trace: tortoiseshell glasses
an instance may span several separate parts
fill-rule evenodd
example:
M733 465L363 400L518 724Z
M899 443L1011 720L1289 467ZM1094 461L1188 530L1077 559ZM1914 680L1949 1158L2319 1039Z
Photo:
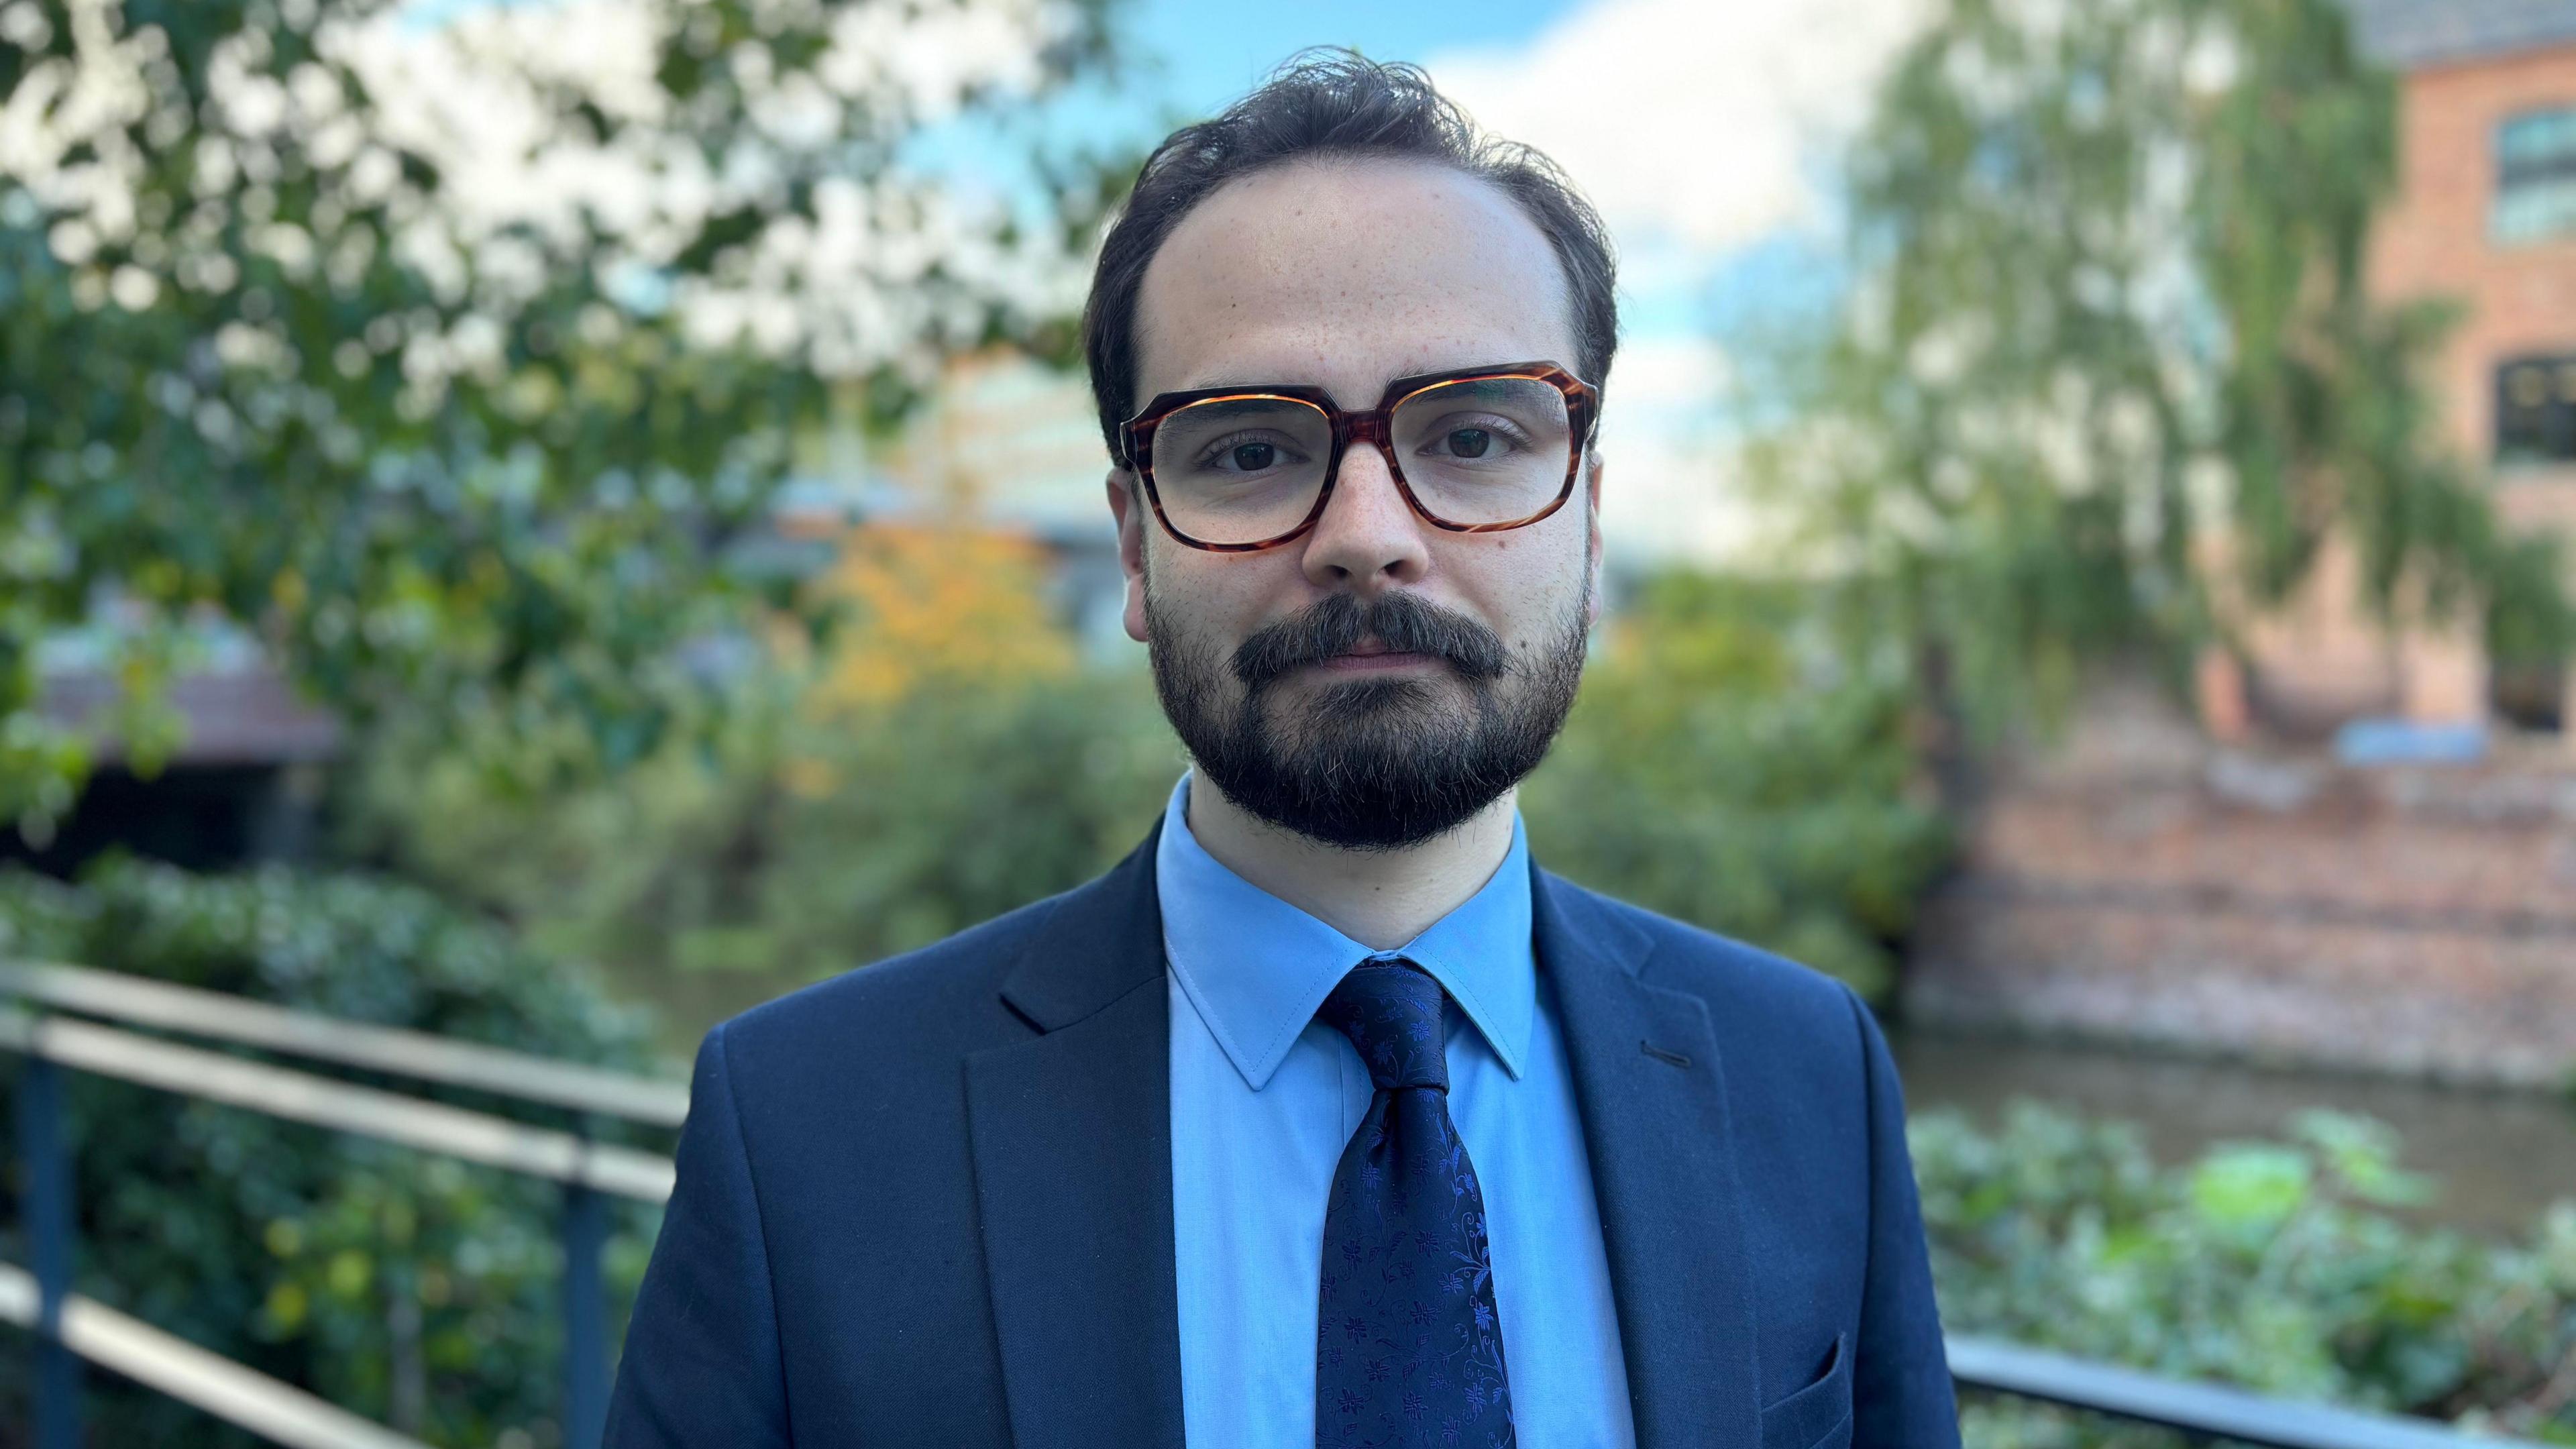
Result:
M1217 552L1250 552L1286 544L1312 528L1329 502L1345 452L1356 441L1377 447L1407 504L1427 523L1457 533L1493 533L1535 524L1557 511L1571 495L1598 413L1598 390L1551 361L1477 367L1396 379L1373 411L1344 412L1323 388L1307 385L1239 385L1161 394L1120 428L1126 465L1137 472L1160 523L1180 544Z

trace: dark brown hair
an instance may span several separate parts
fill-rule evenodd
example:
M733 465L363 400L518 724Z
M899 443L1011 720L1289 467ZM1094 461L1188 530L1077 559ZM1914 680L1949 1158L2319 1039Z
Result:
M1614 258L1607 228L1557 165L1531 147L1488 136L1415 65L1373 63L1352 50L1319 47L1297 52L1262 85L1215 118L1176 130L1148 157L1127 202L1106 234L1082 321L1085 354L1105 441L1114 461L1119 455L1119 426L1136 408L1135 313L1142 280L1154 255L1184 215L1226 182L1296 160L1327 158L1420 160L1443 164L1498 187L1519 204L1550 242L1566 275L1577 348L1573 366L1595 388L1604 384L1617 343Z

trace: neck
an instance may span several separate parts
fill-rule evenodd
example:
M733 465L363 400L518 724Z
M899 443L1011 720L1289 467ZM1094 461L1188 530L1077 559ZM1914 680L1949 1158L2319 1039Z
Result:
M1375 951L1400 947L1474 895L1492 878L1512 844L1517 790L1509 790L1464 824L1434 839L1392 851L1362 851L1331 846L1288 832L1241 809L1199 774L1193 774L1185 815L1193 836L1209 855L1255 886L1303 910Z

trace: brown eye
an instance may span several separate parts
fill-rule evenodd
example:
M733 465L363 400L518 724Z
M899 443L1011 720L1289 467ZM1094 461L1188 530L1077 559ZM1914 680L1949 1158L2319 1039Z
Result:
M1274 445L1264 442L1242 443L1231 450L1231 460L1238 469L1248 472L1257 472L1270 467L1275 463L1277 451Z
M1487 430L1478 428L1456 429L1448 434L1447 441L1451 455L1460 458L1474 459L1484 457L1492 443L1492 435Z

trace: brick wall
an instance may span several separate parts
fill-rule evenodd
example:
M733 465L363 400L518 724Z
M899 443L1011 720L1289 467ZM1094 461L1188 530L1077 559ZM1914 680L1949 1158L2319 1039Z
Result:
M2354 771L2312 754L2260 754L2208 745L2172 707L2136 688L2097 699L2064 751L2018 766L1991 794L1972 833L1962 871L1930 904L1908 964L1903 1000L1910 1016L1943 1024L2011 1027L2162 1044L2266 1060L2388 1070L2491 1083L2554 1085L2576 1070L2576 763L2557 751L2512 754L2479 767Z

